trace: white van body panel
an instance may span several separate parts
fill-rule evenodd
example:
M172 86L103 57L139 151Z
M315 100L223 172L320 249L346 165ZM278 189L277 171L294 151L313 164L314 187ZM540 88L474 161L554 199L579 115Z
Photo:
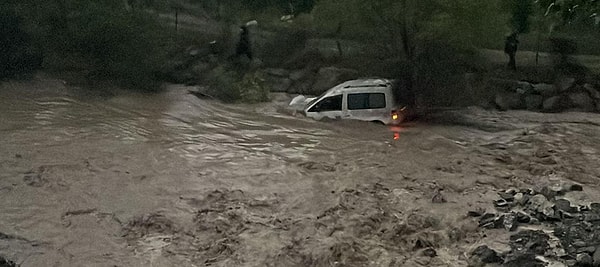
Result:
M401 118L394 120L392 114L397 108L392 89L392 81L385 79L363 79L361 80L354 80L345 82L334 87L325 92L324 94L309 102L304 110L306 116L318 120L325 118L336 119L350 119L366 121L377 121L386 124L396 124L400 122ZM321 110L320 106L325 106L336 110ZM337 103L341 97L341 106ZM336 103L333 107L330 103Z

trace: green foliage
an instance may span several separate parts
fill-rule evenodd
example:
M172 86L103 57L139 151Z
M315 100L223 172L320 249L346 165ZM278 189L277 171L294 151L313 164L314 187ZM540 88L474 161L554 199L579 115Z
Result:
M600 17L599 13L600 9L600 1L596 0L539 0L536 1L541 9L545 11L543 15L549 17L559 25L573 24L587 25L587 26L591 25L598 26L600 23Z
M268 101L269 99L270 88L265 81L264 74L259 71L251 72L245 74L241 80L234 84L235 90L236 92L240 92L240 98L243 102L250 103L256 103Z
M329 1L323 0L318 2L313 11L318 28L329 33L366 42L371 46L378 46L380 51L386 51L387 57L393 58L396 62L394 78L401 80L404 88L417 98L430 99L441 99L453 101L451 96L460 95L463 73L481 68L474 49L482 46L501 41L506 29L507 15L501 12L501 0L482 1L478 0L336 0ZM363 64L370 65L368 61Z
M236 84L240 77L235 71L229 70L226 65L221 65L216 67L207 75L206 80L209 87L208 94L214 97L225 102L234 102L238 101L241 97L241 93L238 87L234 85Z
M534 11L534 5L533 0L511 0L508 1L511 14L511 18L510 20L513 31L514 32L519 34L528 33L530 29L531 19L529 18L533 15Z
M248 71L241 69L233 69L229 66L225 65L220 65L213 69L208 75L206 81L209 86L208 94L222 101L230 103L238 102L253 103L264 102L269 100L270 87L265 83L264 75L259 71Z
M340 36L364 41L368 40L375 44L379 44L382 48L394 53L414 56L421 44L433 40L444 40L450 44L462 46L473 46L493 40L505 29L503 25L504 15L498 12L500 1L496 0L485 1L469 0L369 0L365 1L357 0L335 0L327 1L323 0L318 2L313 11L315 21L320 31L334 34L341 30Z
M202 6L204 10L205 10L216 19L236 23L246 20L251 19L258 14L266 12L278 18L282 15L309 13L315 4L315 0L192 0L192 2L196 2Z
M35 1L29 0L11 2L13 9L23 17L24 26L32 35L32 42L43 49L46 56L45 67L52 71L60 71L64 69L74 69L87 73L91 80L108 80L123 86L143 90L156 90L160 87L156 76L161 69L161 65L167 51L166 47L169 43L168 35L158 23L157 18L143 9L152 1L133 1L111 0L101 1L83 0L79 1L67 0ZM66 58L70 61L55 60Z
M274 67L279 66L288 60L291 55L305 47L305 44L310 35L309 31L305 29L293 27L288 28L274 29L272 34L265 37L264 44L260 45L257 49L265 65Z

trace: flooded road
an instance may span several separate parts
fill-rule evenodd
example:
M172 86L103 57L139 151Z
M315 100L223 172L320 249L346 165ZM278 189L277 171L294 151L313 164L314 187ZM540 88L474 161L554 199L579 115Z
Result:
M33 82L5 82L0 91L0 256L25 266L422 266L465 266L464 252L491 236L482 234L464 214L475 206L487 207L495 197L496 188L539 184L559 178L586 184L586 199L598 200L599 148L600 116L575 114L545 116L525 112L501 113L477 110L446 114L454 124L414 124L394 129L369 123L343 121L319 122L281 112L290 97L278 95L273 103L257 105L225 105L188 94L189 87L172 85L163 93L151 95L120 91L98 92L69 87L57 80L38 80ZM440 256L426 260L417 252L416 241L435 246ZM447 202L432 205L431 195L442 188ZM538 160L531 157L543 150L547 155Z

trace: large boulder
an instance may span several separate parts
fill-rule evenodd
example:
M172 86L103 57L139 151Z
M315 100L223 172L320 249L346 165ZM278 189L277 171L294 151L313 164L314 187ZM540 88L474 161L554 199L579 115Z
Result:
M288 89L288 93L295 94L317 95L321 94L320 93L316 93L312 91L312 86L315 80L315 76L316 75L312 74L307 76L302 79L296 81L292 80L292 86Z
M287 78L290 74L290 71L286 70L287 69L275 68L267 68L263 70L267 75L272 76L279 77L283 77Z
M333 67L324 67L319 69L315 82L310 90L310 94L318 95L340 83L347 80L353 79L358 77L359 75L358 71L350 69L346 69Z
M589 84L585 84L583 87L594 100L600 100L600 93L593 85Z
M574 107L578 110L586 112L590 112L595 111L596 107L596 106L594 101L587 92L576 92L571 94L570 93L569 98Z
M532 111L536 111L540 109L541 109L544 100L542 95L526 95L525 98L526 109Z
M517 84L516 88L516 92L517 92L521 94L530 94L534 92L534 86L528 82L522 81L518 81Z
M556 83L557 86L560 91L563 92L567 91L571 89L575 86L576 82L576 79L571 77L563 77L559 79L558 79Z
M292 80L288 78L284 77L276 77L270 76L266 78L267 82L270 84L272 93L273 92L288 92L289 89L292 84Z
M490 82L490 86L494 89L500 91L518 92L523 93L527 93L533 90L533 85L527 82L523 81L503 79L491 79Z
M287 92L291 85L292 85L292 81L288 78L290 73L287 69L271 68L267 68L263 70L266 75L265 80L270 84L272 92Z
M558 91L556 87L555 86L551 84L547 84L541 83L542 84L537 84L533 85L533 90L539 94L544 97L549 97L554 96L556 95Z
M518 93L502 92L503 93L498 93L495 98L495 103L500 110L522 109L525 108L525 103L522 97L522 95Z
M563 110L568 107L568 99L560 95L556 95L558 96L553 96L548 98L544 100L543 105L543 111L548 112L559 112Z
M313 74L311 70L305 68L305 69L294 70L290 72L289 77L292 81L298 81L307 77L308 76Z

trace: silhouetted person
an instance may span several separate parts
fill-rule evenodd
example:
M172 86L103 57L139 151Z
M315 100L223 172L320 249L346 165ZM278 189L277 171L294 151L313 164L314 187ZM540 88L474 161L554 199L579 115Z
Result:
M508 67L509 69L516 70L516 61L515 57L518 47L519 42L517 38L517 33L514 33L506 37L504 52L509 56L509 60Z
M251 61L253 57L252 54L248 29L246 25L240 27L241 31L240 35L240 39L237 45L236 50L236 57L239 57L245 55L246 55Z

